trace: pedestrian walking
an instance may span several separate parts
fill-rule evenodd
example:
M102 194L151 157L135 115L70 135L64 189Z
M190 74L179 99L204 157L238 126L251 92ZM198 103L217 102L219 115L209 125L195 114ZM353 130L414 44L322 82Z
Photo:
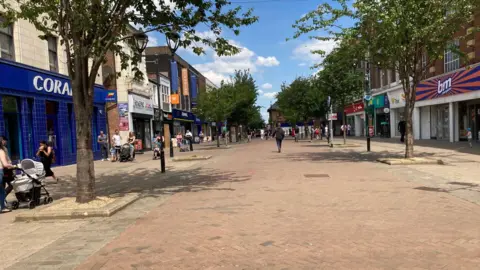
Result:
M58 183L59 180L55 175L51 168L52 163L55 163L55 154L54 150L52 146L48 145L46 141L40 141L40 146L38 150L36 155L40 158L40 160L44 167L45 173L45 177L51 177Z
M188 142L190 151L193 151L193 135L188 129L187 132L185 134L186 141Z
M119 135L119 131L120 130L116 129L114 134L112 137L112 141L114 146L113 147L115 151L115 154L113 158L112 156L112 162L113 162L117 161L120 153L121 147L121 136Z
M7 179L3 176L5 171L13 169L14 167L11 163L10 159L8 156L8 152L5 145L7 141L2 135L1 139L0 150L0 203L0 213L4 213L11 212L11 208L10 210L6 205L6 196L7 194L5 188L5 182L3 182Z
M398 131L400 132L401 136L400 141L403 142L404 142L404 140L406 129L406 122L403 120L401 120L398 125Z
M278 126L275 130L272 135L272 137L275 137L278 150L278 153L281 153L282 143L283 140L285 136L285 132L281 127L279 123Z
M351 126L349 123L347 126L347 136L351 136Z
M467 128L467 137L470 148L474 147L472 145L472 135L471 128Z
M100 147L102 156L102 161L108 160L106 161L109 161L110 160L108 156L108 140L106 134L105 136L103 129L101 132L100 130L100 135L97 137L97 141Z

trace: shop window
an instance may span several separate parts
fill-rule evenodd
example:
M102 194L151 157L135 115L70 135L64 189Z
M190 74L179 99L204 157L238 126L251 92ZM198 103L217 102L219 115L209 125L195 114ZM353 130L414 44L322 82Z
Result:
M14 46L13 29L13 25L9 25L5 27L0 27L0 58L11 60L15 60L14 53ZM0 17L0 25L4 22L4 18Z
M444 54L444 72L450 72L460 68L460 57L458 53L452 50L452 46L459 48L459 41L458 39L451 42L449 43L446 50Z
M27 130L28 134L27 139L27 150L26 157L31 158L35 156L37 148L37 146L35 143L35 139L33 129L33 103L33 99L29 98L27 101L28 111L26 116L23 116L28 118L26 119L27 125Z
M11 160L15 161L23 159L22 146L23 139L22 138L21 126L20 101L18 98L11 96L3 96L2 99L3 111L5 130L5 136L8 138L8 142L7 146Z
M74 120L73 113L73 104L67 104L67 112L68 116L67 123L67 131L65 132L67 145L66 145L68 153L74 153L74 142L73 138L74 130L73 126L74 128L73 118Z
M57 139L58 125L57 121L58 107L58 103L56 102L50 101L46 101L46 112L47 124L46 129L48 141L49 145L53 147L55 149L57 149Z
M472 133L473 131L473 126L469 126L468 115L468 107L466 103L461 101L458 105L459 128L459 132L460 138L458 139L465 140L467 139L467 128L472 128Z
M49 59L50 71L57 72L58 72L58 62L57 43L57 37L52 36L48 36L50 37L47 37L48 49Z

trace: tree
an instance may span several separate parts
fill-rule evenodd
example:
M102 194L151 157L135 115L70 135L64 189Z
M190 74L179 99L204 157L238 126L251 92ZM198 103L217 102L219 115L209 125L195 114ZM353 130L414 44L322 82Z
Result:
M237 70L231 78L229 83L235 90L233 93L233 97L235 104L229 117L228 118L228 123L234 123L238 125L243 125L247 126L259 110L255 104L258 96L257 87L255 81L248 70Z
M237 48L229 44L227 40L219 36L224 28L230 29L238 36L240 27L254 23L258 18L252 15L252 9L242 14L240 6L226 11L229 2L225 0L198 1L194 0L157 1L147 0L113 0L109 1L93 0L38 0L32 1L10 0L0 0L0 5L10 23L19 19L27 20L46 36L53 35L58 36L66 51L68 71L72 86L77 135L77 202L85 203L95 199L95 177L93 161L91 120L93 109L93 100L95 79L108 51L112 51L120 56L122 61L121 69L126 69L131 63L134 68L141 59L140 53L131 56L122 50L123 43L136 44L129 24L139 25L144 28L139 34L155 31L162 33L174 42L183 47L191 46L196 54L204 53L201 44L214 48L218 55L230 55L238 52ZM215 39L203 37L196 32L197 25L206 26L216 35ZM142 76L137 67L132 69L138 78Z
M215 120L218 129L220 123L227 119L235 105L234 99L233 97L234 89L231 84L226 84L222 82L220 88L215 88L209 91L201 93L199 97L197 105L195 109L197 114L203 118L209 120ZM220 147L219 138L219 132L217 132L217 147Z
M342 44L331 52L325 59L322 64L324 68L318 74L316 80L317 88L323 92L323 96L331 96L331 102L341 108L343 115L342 119L344 128L346 126L346 116L344 109L347 104L356 100L362 97L363 89L363 75L356 67L356 62L352 56L355 52L350 49L353 47L347 46L346 42ZM344 144L346 143L346 132L343 132Z
M297 77L290 85L282 84L281 89L277 96L277 103L282 113L288 121L294 125L301 121L306 125L309 119L316 116L324 115L326 110L323 102L324 98L321 91L316 86L313 82L312 78L302 77ZM308 138L308 129L306 129L306 135Z
M478 11L480 4L479 0L459 0L453 1L431 0L386 0L382 1L368 0L359 0L354 3L355 10L350 9L346 0L336 0L340 5L340 9L328 4L323 4L296 22L294 26L297 31L294 37L298 37L304 34L320 31L326 32L328 36L314 37L320 39L344 39L351 40L350 44L366 54L370 63L374 63L384 69L392 69L399 73L402 84L406 102L405 108L406 130L407 138L406 142L405 157L410 158L414 156L413 146L414 142L412 120L416 97L416 88L418 84L428 73L429 68L434 65L436 60L443 58L445 50L450 49L458 53L459 49L451 44L455 34L461 39L465 38L462 28L472 21L474 12ZM339 21L345 16L353 18L356 22L353 28L345 29L339 26ZM465 31L468 36L471 31ZM465 60L463 64L469 64Z

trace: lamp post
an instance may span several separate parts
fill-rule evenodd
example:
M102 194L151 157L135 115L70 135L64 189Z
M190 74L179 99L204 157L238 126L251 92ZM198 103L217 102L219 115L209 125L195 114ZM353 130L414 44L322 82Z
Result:
M140 53L141 57L143 57L143 52L145 49L147 45L148 41L148 36L144 34L139 34L134 37L135 39L135 44L137 47L138 52ZM154 62L156 65L156 69L157 91L158 111L160 112L161 97L160 88L160 75L158 61L158 55L156 60L155 58L155 61L146 61L146 63L150 62ZM161 147L160 158L160 163L161 173L165 173L165 157L163 143Z
M365 123L365 133L367 140L367 152L370 152L371 148L370 123L371 118L372 120L371 113L371 108L369 107L369 103L372 97L371 94L371 87L370 82L371 80L370 63L367 58L367 60L362 61L365 65L364 70L365 79L364 80L364 95L363 99L364 103Z
M174 33L175 34L169 33L171 34L166 34L166 37L167 45L170 51L171 55L170 54L171 58L170 60L172 64L175 60L174 58L176 50L178 49L180 39L178 34ZM173 137L173 127L170 131L171 136L170 137L170 157L173 158L174 156L173 144L172 144L171 140ZM172 65L170 65L170 76L169 76L171 88L173 86L173 82L172 69L171 71ZM177 91L179 91L178 88Z

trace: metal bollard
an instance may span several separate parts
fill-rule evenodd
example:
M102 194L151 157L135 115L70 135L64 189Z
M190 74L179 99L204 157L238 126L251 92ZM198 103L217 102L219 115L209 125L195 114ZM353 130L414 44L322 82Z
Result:
M165 153L163 147L161 148L160 157L161 173L165 173L166 169L165 171Z
M370 137L367 137L367 152L370 152L370 139L371 141Z

